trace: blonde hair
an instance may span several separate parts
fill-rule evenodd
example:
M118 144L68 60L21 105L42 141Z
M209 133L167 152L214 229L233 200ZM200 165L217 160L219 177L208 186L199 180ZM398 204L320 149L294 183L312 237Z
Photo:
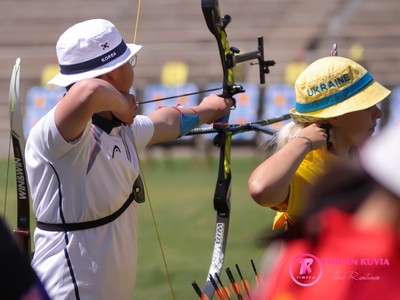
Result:
M291 138L295 136L305 127L305 123L303 123L293 122L293 121L288 123L281 127L275 135L270 144L275 146L275 152L279 150L285 146L289 141Z
M277 152L282 148L288 143L290 139L299 134L302 129L314 123L326 121L329 118L321 118L311 117L301 122L296 119L292 119L292 121L286 124L280 128L268 145L268 147L271 147L275 150L272 152Z

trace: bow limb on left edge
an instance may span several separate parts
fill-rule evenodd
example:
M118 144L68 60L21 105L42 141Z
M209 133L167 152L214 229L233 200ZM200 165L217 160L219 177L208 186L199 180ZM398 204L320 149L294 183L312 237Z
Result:
M13 69L10 83L9 98L9 107L10 129L14 155L16 177L17 199L17 229L14 230L14 234L24 253L31 262L32 257L31 253L30 230L30 195L27 180L24 151L25 151L25 139L23 131L22 118L19 95L20 71L20 60L18 57Z

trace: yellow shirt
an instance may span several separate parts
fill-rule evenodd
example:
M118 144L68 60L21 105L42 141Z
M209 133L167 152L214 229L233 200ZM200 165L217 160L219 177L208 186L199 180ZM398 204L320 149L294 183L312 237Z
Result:
M306 155L296 172L290 184L290 190L288 200L288 204L286 209L281 209L271 208L277 212L273 222L273 230L283 225L292 224L300 217L303 212L305 199L307 199L310 189L317 178L324 174L326 168L326 164L341 159L325 150L326 149L319 149L310 152Z

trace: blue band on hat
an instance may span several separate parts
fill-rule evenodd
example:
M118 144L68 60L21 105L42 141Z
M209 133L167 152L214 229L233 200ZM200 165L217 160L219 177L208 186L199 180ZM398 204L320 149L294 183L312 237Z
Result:
M114 60L124 54L127 48L127 46L123 40L122 40L120 44L115 48L108 52L100 56L85 62L80 63L71 65L60 65L60 73L66 75L76 74L85 72L93 70L106 64Z
M295 107L296 111L301 113L314 112L337 104L342 102L358 93L367 86L373 81L372 75L367 71L361 78L352 84L340 91L334 94L319 100L309 103L296 103Z

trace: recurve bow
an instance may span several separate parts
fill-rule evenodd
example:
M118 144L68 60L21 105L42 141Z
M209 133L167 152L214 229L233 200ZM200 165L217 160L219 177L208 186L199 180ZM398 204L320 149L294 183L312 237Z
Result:
M25 151L25 139L23 131L22 115L21 113L19 92L20 76L20 58L18 58L13 68L10 84L9 95L9 112L11 136L13 147L16 175L17 197L17 229L14 230L14 234L22 249L30 261L32 257L31 254L30 229L30 195L27 180L24 151Z

